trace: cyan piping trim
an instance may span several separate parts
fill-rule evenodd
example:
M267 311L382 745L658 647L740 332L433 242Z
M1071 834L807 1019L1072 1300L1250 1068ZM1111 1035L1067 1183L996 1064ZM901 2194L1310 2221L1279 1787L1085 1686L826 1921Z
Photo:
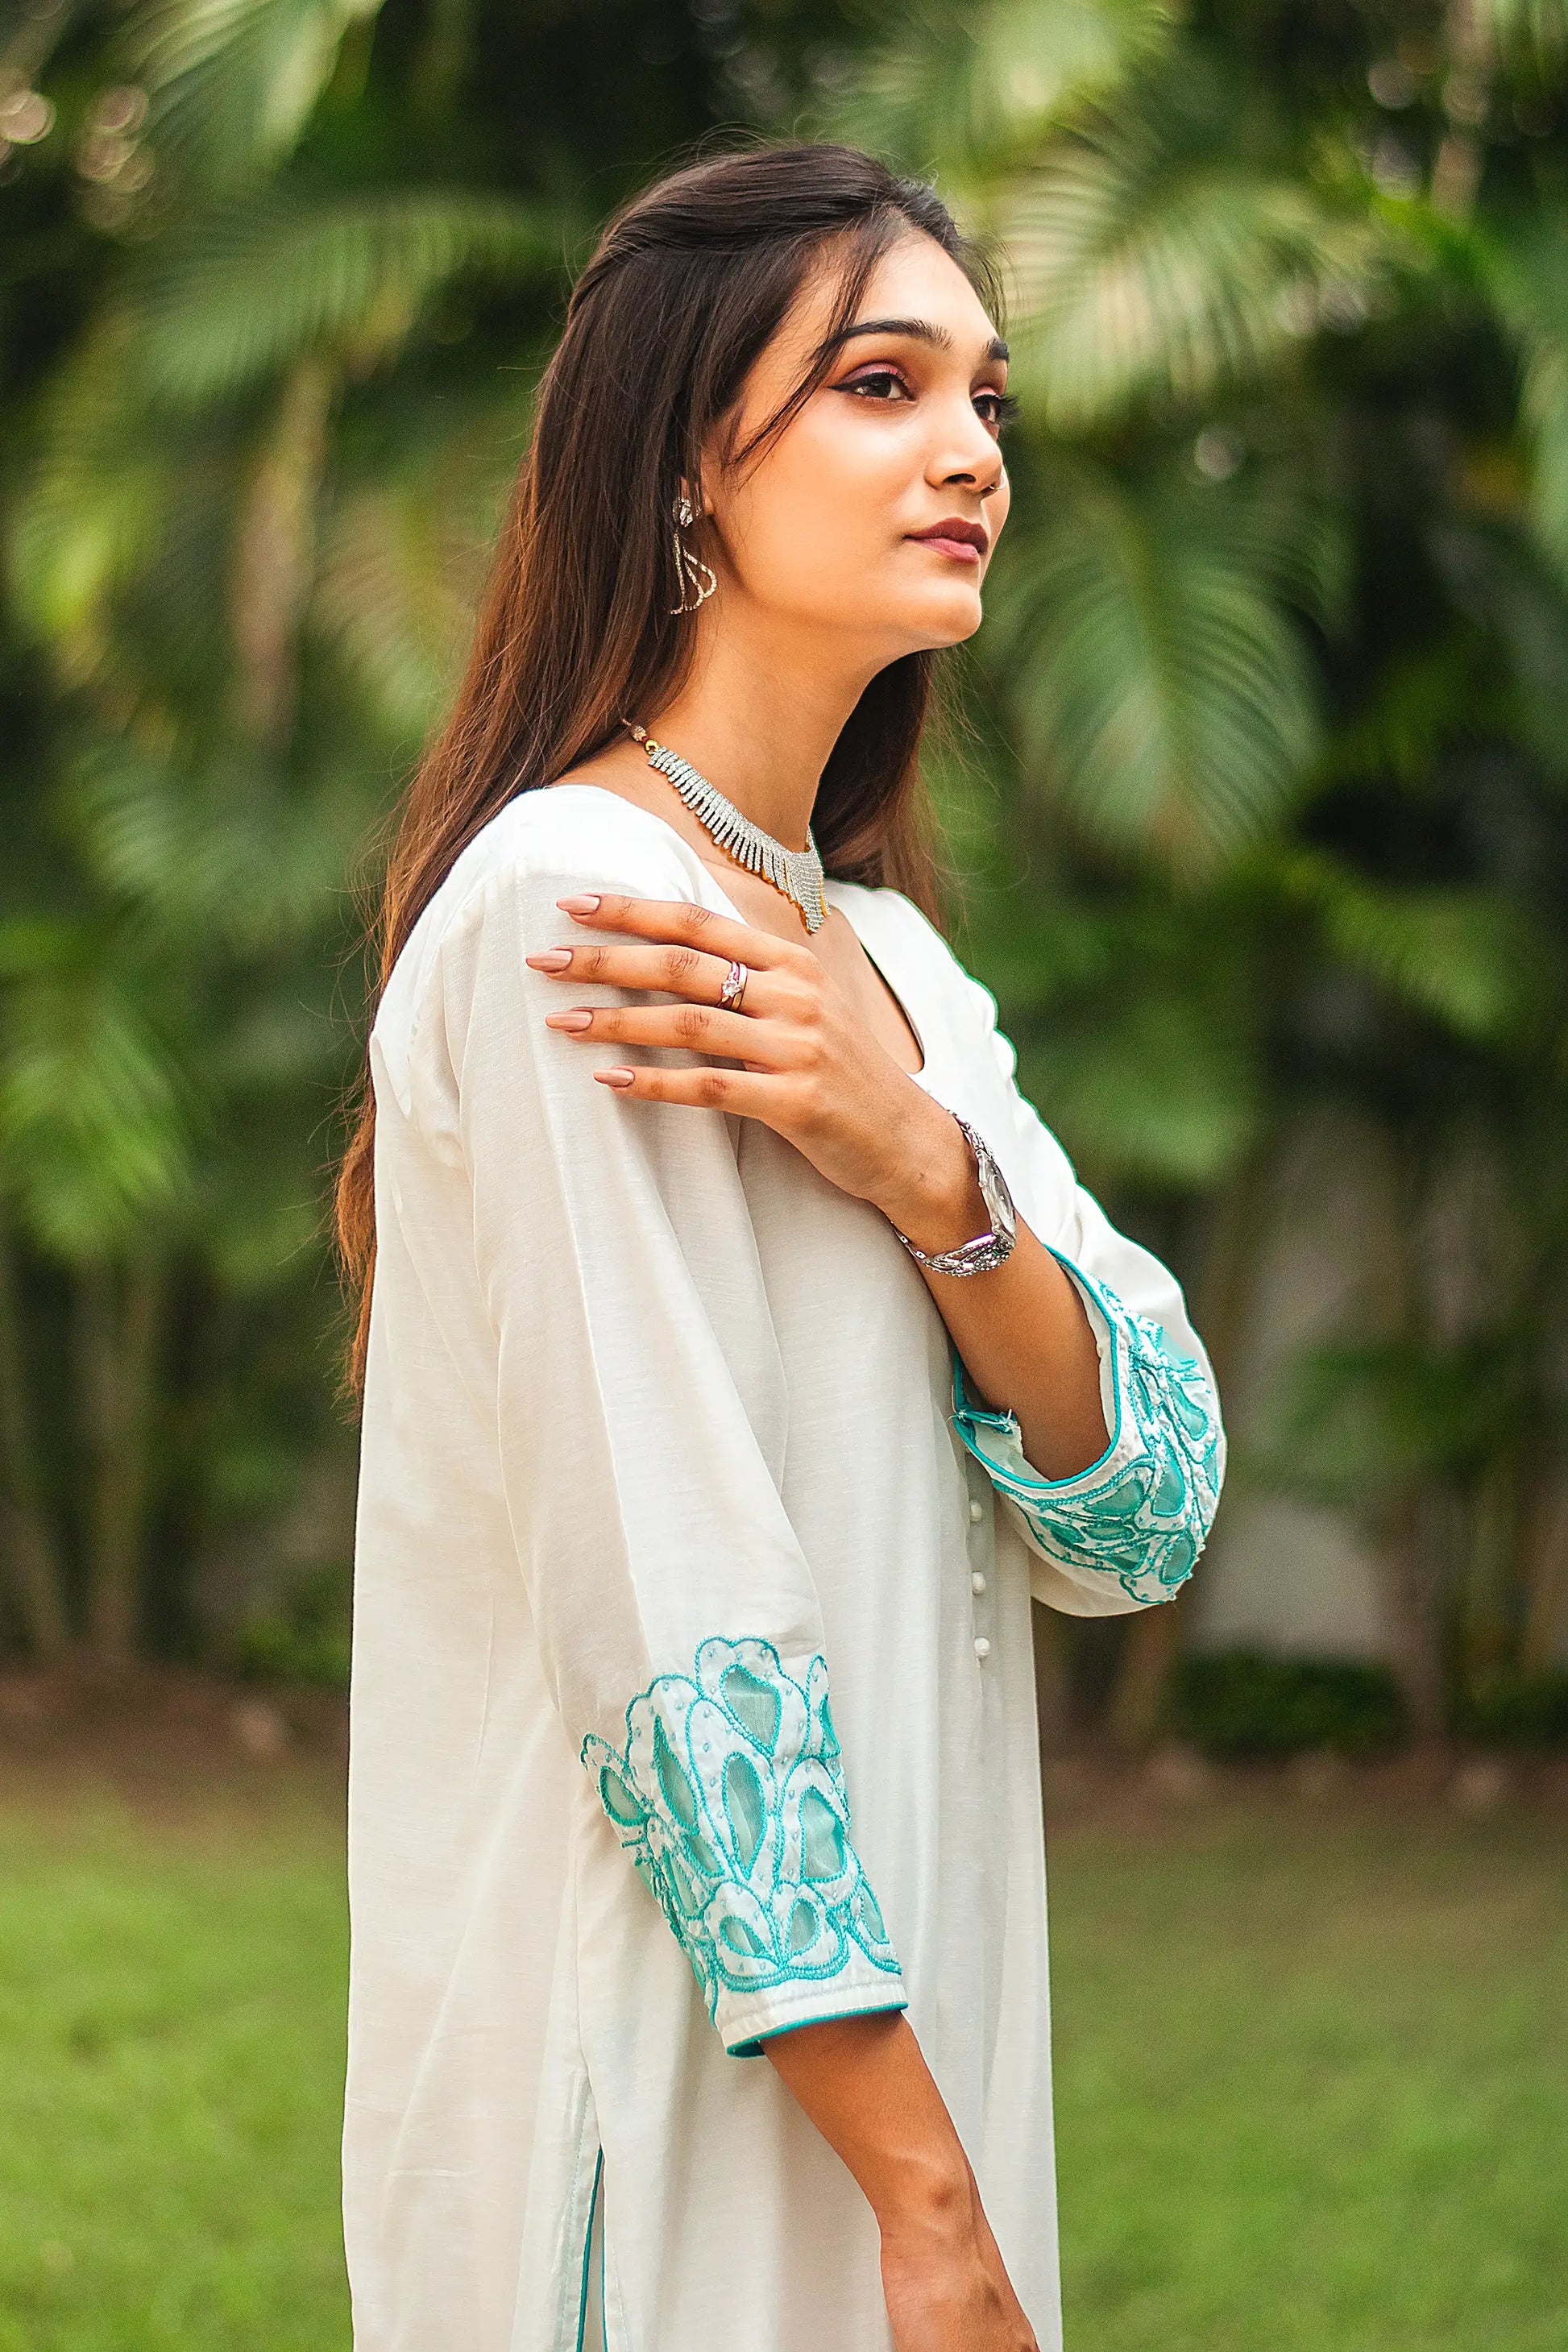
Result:
M812 2025L856 2017L900 2012L908 2009L907 1996L876 2001L864 2006L812 2014L775 2026L770 2026L742 2042L726 2044L728 2054L740 2057L765 2056L765 2043Z
M579 2311L575 2352L583 2352L585 2332L589 2270L595 2217L597 2208L603 2168L603 2147L597 2153L587 2222L585 2226L580 2283ZM603 2240L601 2236L601 2309L603 2305Z

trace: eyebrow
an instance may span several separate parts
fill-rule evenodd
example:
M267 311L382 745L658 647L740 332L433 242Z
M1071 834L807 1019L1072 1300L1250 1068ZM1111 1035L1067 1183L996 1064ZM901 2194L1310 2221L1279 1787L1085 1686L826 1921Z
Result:
M821 350L826 353L853 339L872 335L900 335L919 341L942 350L952 350L954 341L949 331L934 322L916 318L888 318L858 321L826 339ZM1008 344L999 336L993 336L982 355L983 362L1005 362L1010 358Z

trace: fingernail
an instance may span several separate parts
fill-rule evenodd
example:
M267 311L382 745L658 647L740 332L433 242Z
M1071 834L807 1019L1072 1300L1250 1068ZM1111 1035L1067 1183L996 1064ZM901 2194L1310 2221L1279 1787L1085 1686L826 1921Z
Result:
M623 1088L634 1083L635 1073L632 1069L623 1066L616 1066L606 1070L595 1072L594 1076L605 1083L617 1088Z
M544 1016L546 1024L561 1029L579 1031L591 1026L592 1014L589 1011L577 1008L551 1013Z
M554 971L563 970L572 962L572 951L562 947L530 954L524 959L528 965L542 971Z
M558 899L556 903L562 908L574 915L587 914L595 910L601 902L599 894L577 894Z

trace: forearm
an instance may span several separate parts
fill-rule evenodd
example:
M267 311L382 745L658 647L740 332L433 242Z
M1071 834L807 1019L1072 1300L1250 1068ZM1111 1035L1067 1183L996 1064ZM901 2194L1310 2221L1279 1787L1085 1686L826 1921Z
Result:
M973 2230L973 2173L906 2014L889 2012L823 2022L771 2036L762 2045L785 2086L841 2158L868 2200L883 2231L919 2229L961 2235Z
M980 1275L946 1276L921 1269L979 1401L1016 1413L1026 1458L1046 1478L1068 1478L1098 1460L1110 1441L1100 1401L1099 1349L1079 1295L1062 1267L1019 1216L1016 1245L1004 1264ZM878 1202L895 1226L923 1250L935 1254L984 1231L987 1221L972 1154L952 1114L924 1094L913 1107L896 1179Z

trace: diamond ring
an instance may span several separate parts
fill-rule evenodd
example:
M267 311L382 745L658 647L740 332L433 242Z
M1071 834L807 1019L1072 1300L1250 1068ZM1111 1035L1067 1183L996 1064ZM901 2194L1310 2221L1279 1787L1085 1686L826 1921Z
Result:
M731 960L729 964L721 987L719 1003L723 1008L736 1011L740 1010L747 983L751 975L749 967L738 961Z

